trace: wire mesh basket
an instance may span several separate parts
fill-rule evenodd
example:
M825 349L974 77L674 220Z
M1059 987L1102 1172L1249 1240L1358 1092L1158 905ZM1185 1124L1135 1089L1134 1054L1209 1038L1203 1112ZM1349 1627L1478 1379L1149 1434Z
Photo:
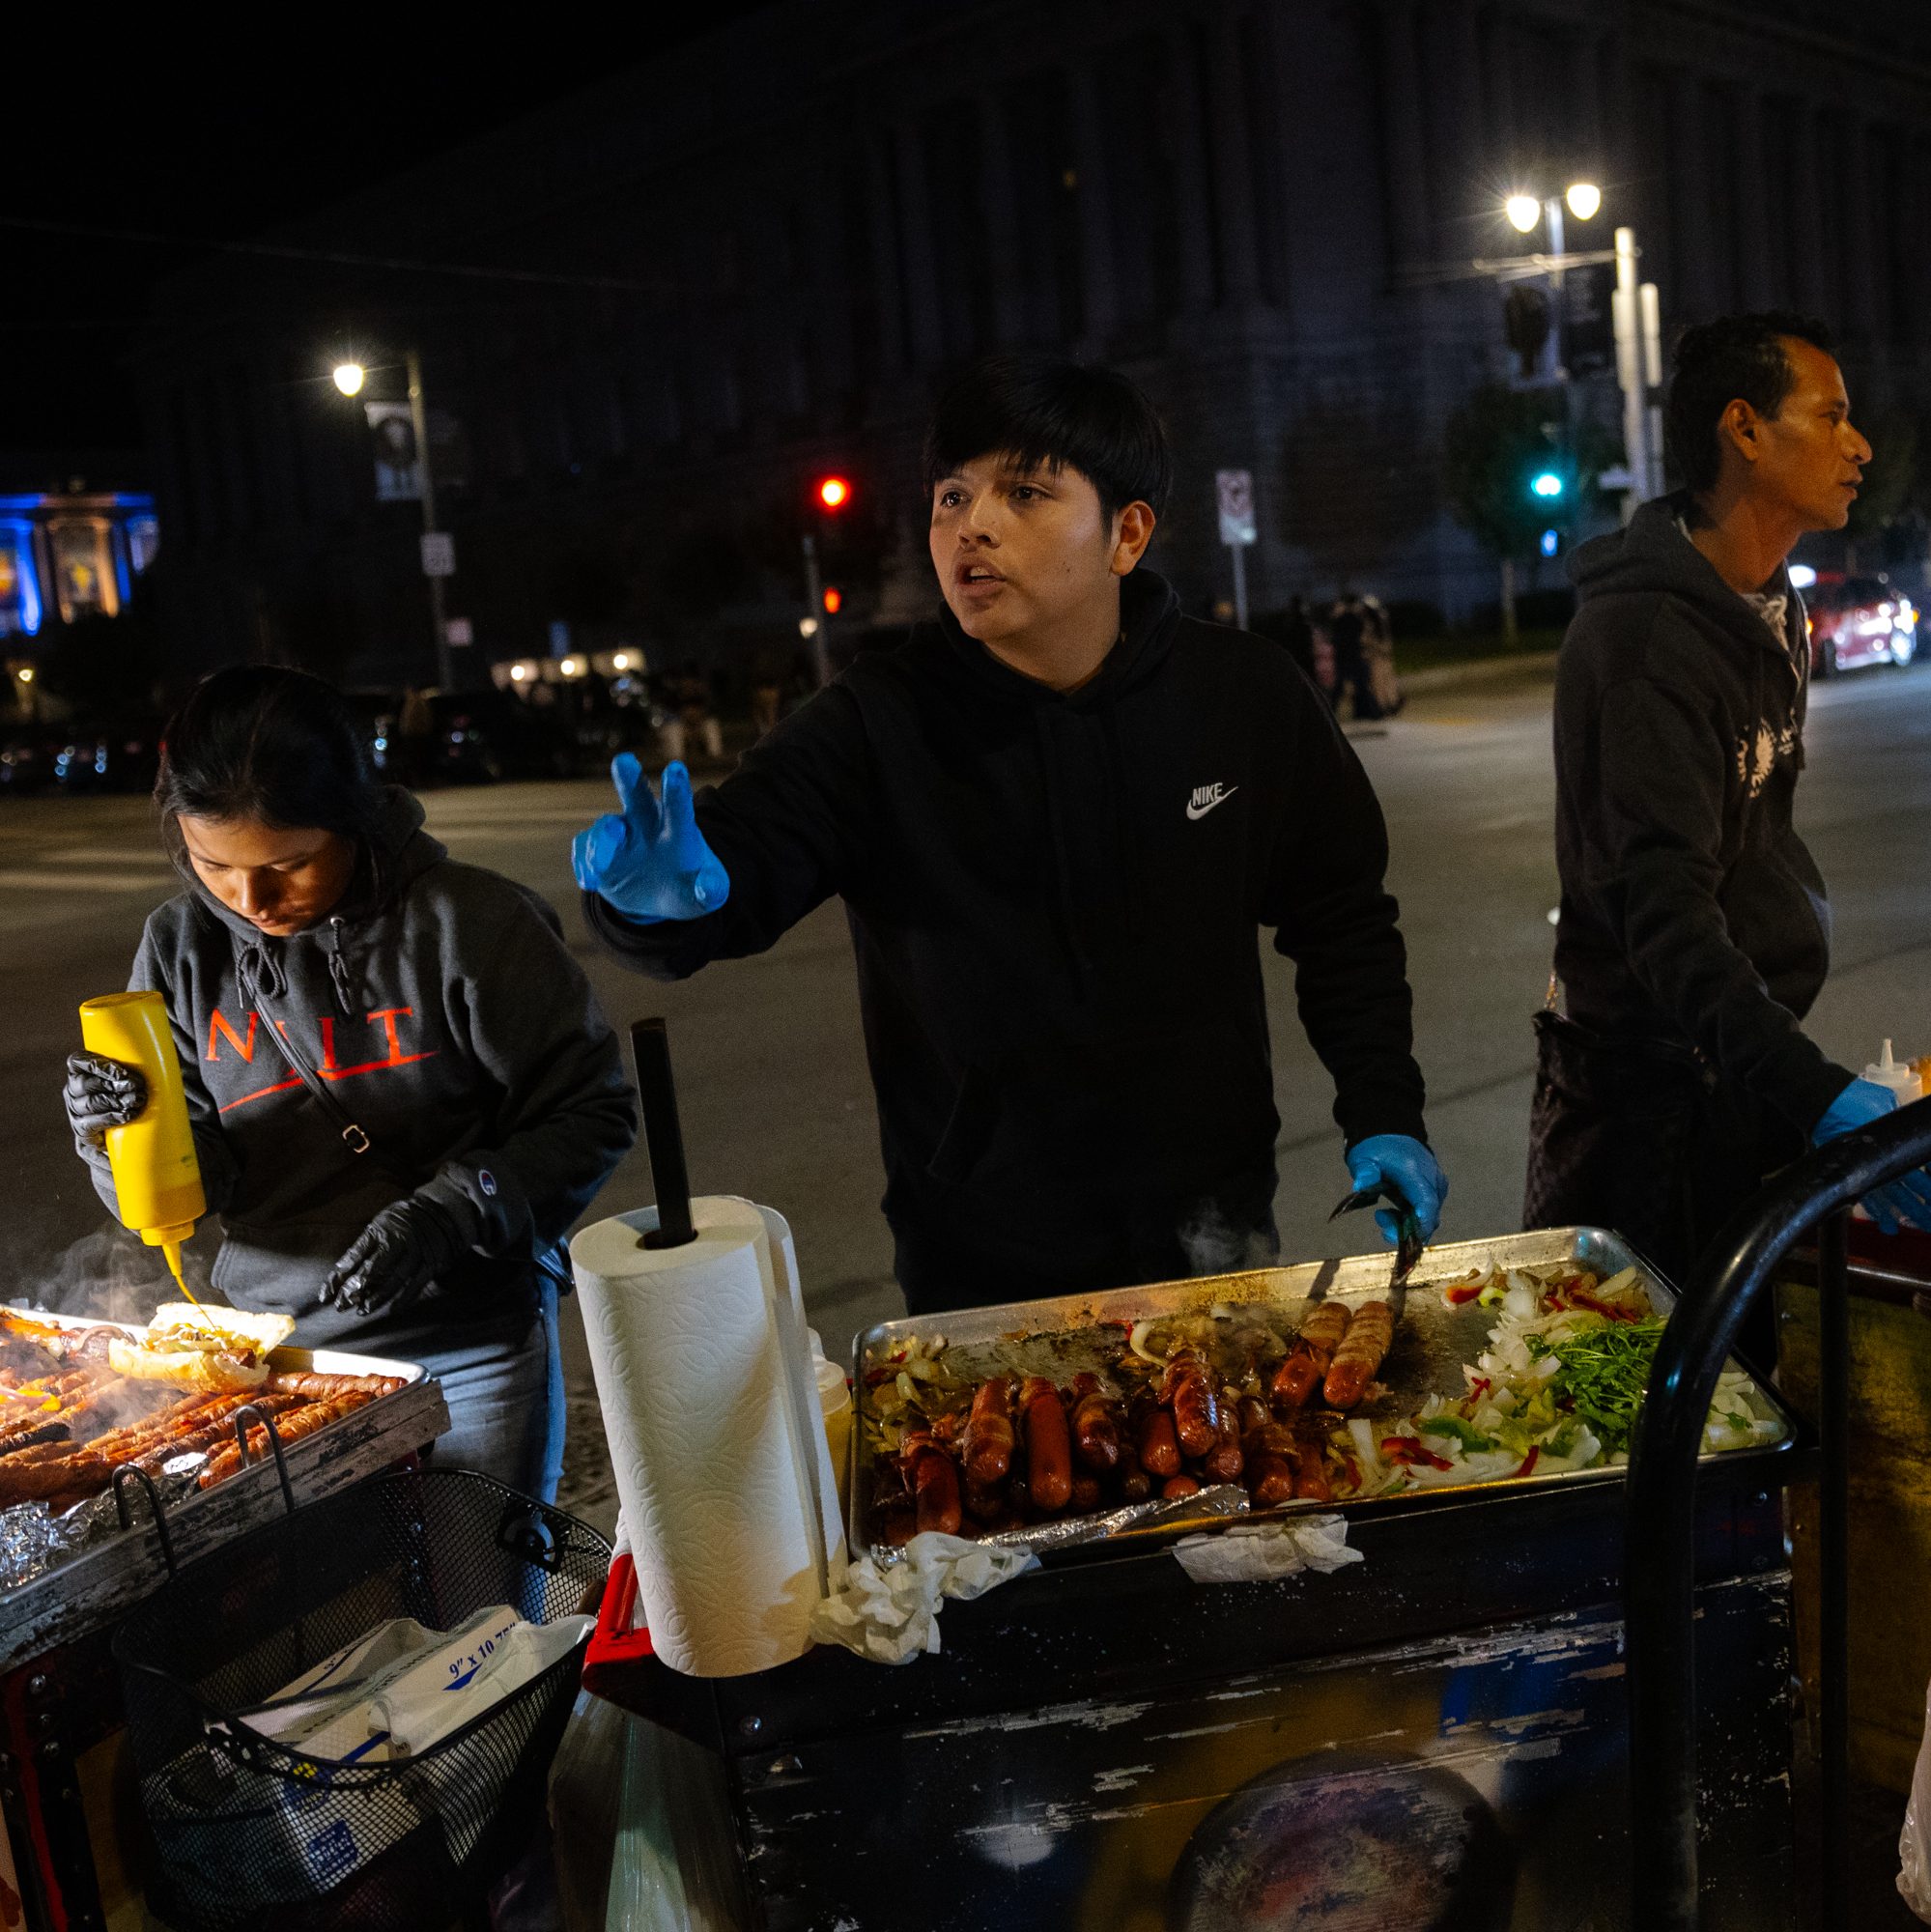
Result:
M346 1927L411 1932L446 1924L506 1869L544 1812L546 1778L578 1688L582 1644L471 1721L408 1759L352 1764L312 1756L255 1732L239 1719L321 1662L398 1617L447 1632L488 1606L507 1605L534 1624L588 1608L610 1561L610 1546L584 1523L471 1472L429 1470L385 1474L258 1529L179 1573L126 1620L115 1640L143 1806L159 1855L150 1902L180 1932L219 1932L273 1924L279 1932Z

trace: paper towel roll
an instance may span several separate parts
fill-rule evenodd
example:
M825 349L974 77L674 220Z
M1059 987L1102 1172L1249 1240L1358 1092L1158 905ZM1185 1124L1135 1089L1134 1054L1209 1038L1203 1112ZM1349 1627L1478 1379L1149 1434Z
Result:
M613 1469L654 1649L671 1666L701 1677L736 1675L782 1664L808 1649L809 1612L842 1572L844 1553L835 1482L819 1418L789 1229L776 1212L731 1197L701 1197L692 1204L697 1238L683 1246L653 1251L640 1239L658 1221L653 1208L603 1220L572 1237L572 1259Z

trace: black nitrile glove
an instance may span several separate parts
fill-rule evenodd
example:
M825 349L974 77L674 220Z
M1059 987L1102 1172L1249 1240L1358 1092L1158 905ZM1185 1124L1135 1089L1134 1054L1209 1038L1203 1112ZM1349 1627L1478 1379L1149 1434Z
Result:
M319 1295L319 1303L367 1314L389 1305L401 1310L412 1303L427 1283L447 1271L467 1246L452 1217L441 1207L414 1196L383 1209L332 1267Z
M137 1068L97 1054L82 1052L69 1056L63 1098L68 1118L78 1146L100 1150L107 1128L130 1123L148 1104L146 1083Z

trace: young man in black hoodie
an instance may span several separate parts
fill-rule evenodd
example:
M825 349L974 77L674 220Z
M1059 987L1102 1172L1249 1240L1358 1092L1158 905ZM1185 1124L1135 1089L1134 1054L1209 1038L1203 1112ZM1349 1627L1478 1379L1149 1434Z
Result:
M1397 906L1382 887L1386 836L1373 789L1318 693L1280 651L1182 616L1167 583L1139 566L1168 489L1170 463L1158 416L1124 378L1030 355L981 363L941 399L926 448L931 554L948 609L895 650L866 655L747 755L738 773L694 805L682 767L667 768L661 809L630 758L613 768L623 808L579 837L574 857L591 925L625 960L663 978L762 951L833 893L844 897L854 938L901 1288L917 1313L1175 1277L1273 1257L1276 1116L1257 934L1264 924L1295 966L1300 1018L1337 1086L1336 1111L1355 1184L1395 1183L1434 1232L1447 1186L1426 1144Z
M1560 651L1554 714L1561 904L1554 960L1568 1013L1543 1013L1524 1224L1611 1226L1680 1280L1723 1223L1779 1164L1892 1108L1894 1096L1829 1060L1801 1028L1828 972L1830 919L1823 879L1792 824L1810 664L1806 623L1784 560L1803 533L1843 527L1871 448L1851 421L1844 381L1821 324L1776 314L1732 317L1686 331L1677 353L1666 416L1671 452L1685 490L1640 506L1626 530L1583 545L1570 565L1581 601ZM1903 1213L1931 1226L1931 1179L1915 1175L1866 1204L1888 1228Z

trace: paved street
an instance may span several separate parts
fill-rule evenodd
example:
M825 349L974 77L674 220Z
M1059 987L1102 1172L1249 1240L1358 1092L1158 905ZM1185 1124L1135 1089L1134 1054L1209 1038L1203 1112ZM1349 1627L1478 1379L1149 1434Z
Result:
M633 978L598 956L585 939L566 868L568 835L605 803L599 786L550 784L432 794L429 823L459 857L501 868L551 895L613 1019L662 1012L669 1017L695 1186L748 1195L777 1206L793 1221L812 1317L835 1351L866 1323L898 1312L878 1202L882 1181L845 926L837 907L824 908L770 953L667 988ZM1468 1238L1514 1228L1519 1213L1532 1050L1529 1019L1547 985L1553 894L1547 676L1531 670L1416 700L1400 721L1358 743L1387 807L1431 1096L1430 1129L1455 1185L1445 1232ZM0 1120L0 1165L12 1179L0 1241L0 1293L27 1298L118 1281L134 1310L159 1282L152 1257L101 1234L107 1224L66 1140L57 1091L80 999L121 984L146 910L170 889L142 800L14 800L0 806L0 991L9 1024L0 1039L0 1079L12 1103ZM1914 1052L1931 1051L1931 666L1849 677L1815 694L1801 820L1832 889L1838 963L1811 1029L1832 1056L1860 1067L1887 1031ZM1288 1253L1301 1259L1361 1245L1362 1223L1330 1227L1324 1213L1345 1187L1324 1078L1298 1035L1287 962L1266 954L1282 1132L1280 1218ZM640 1147L608 1186L598 1213L648 1200L648 1167ZM589 1380L573 1324L570 1379L582 1403ZM573 1457L579 1497L596 1473Z

